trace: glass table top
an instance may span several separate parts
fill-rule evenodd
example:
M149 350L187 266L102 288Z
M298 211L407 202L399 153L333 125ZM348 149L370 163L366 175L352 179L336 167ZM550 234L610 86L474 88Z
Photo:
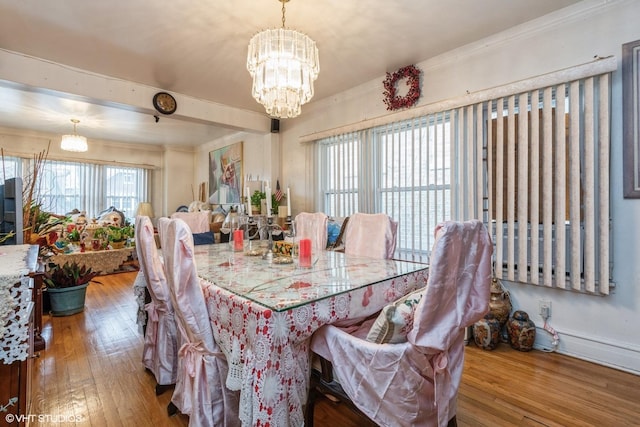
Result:
M195 259L199 277L233 293L260 304L275 311L283 311L336 295L419 271L428 269L428 265L406 261L377 259L347 255L341 252L325 251L313 254L311 268L300 268L296 262L284 263L289 260L275 256L264 259L261 253L245 246L245 252L233 252L228 244L195 245Z

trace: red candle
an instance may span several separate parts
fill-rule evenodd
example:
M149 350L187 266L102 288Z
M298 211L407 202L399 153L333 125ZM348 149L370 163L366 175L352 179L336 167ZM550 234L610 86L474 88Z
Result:
M300 267L311 267L311 239L301 239L299 242L299 263Z
M239 229L233 231L233 245L234 251L242 251L243 249L243 237L244 233L243 230Z

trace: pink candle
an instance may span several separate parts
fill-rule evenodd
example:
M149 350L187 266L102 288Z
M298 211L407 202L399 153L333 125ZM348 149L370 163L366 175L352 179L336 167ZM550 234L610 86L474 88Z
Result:
M233 245L234 251L242 251L243 249L243 237L244 233L243 230L239 229L233 231Z
M299 242L299 263L300 267L311 267L311 239L301 239Z

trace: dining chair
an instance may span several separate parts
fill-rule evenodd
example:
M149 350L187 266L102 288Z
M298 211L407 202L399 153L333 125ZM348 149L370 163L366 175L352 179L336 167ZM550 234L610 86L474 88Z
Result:
M356 213L350 216L349 221L344 234L344 250L345 254L363 256L381 259L392 259L396 248L398 223L394 221L387 215L382 213L375 214Z
M332 325L325 325L312 336L310 349L323 360L323 372L312 370L311 383L305 425L313 426L314 400L318 392L334 396L344 401L381 426L456 426L457 395L464 363L464 330L482 317L489 310L492 246L490 237L482 222L474 220L465 222L450 221L439 224L435 229L436 240L433 247L427 285L423 290L404 297L402 304L411 301L405 308L404 328L388 324L390 308L400 309L399 302L395 302L384 309L374 322L365 322L353 330L342 329ZM390 335L379 331L394 331L395 343L384 342ZM397 337L405 332L404 340Z
M192 234L202 233L211 231L210 225L211 217L211 211L207 211L185 212L176 212L170 215L170 219L182 219L188 226Z
M174 385L176 381L177 365L177 338L174 314L163 264L159 256L156 245L153 226L149 217L145 216L137 216L135 226L135 241L139 264L146 286L147 294L151 300L143 306L147 314L147 321L144 333L144 340L142 361L144 366L156 377L156 394L159 395Z
M171 401L177 410L189 416L189 426L239 426L239 393L229 391L225 385L228 369L227 361L214 340L208 313L194 258L194 247L190 229L182 219L174 219L169 222L163 243L164 247L163 253L168 282L174 307L180 346L178 354L178 370L176 384ZM175 409L170 405L169 414Z
M166 240L167 232L169 224L171 220L169 217L160 217L157 221L158 237L160 244L160 248L164 248L165 244L164 240Z
M328 216L321 212L310 213L308 212L302 212L296 215L295 220L296 239L300 239L307 238L311 239L313 248L316 250L325 250L327 246L328 235L328 231L327 227L328 223Z

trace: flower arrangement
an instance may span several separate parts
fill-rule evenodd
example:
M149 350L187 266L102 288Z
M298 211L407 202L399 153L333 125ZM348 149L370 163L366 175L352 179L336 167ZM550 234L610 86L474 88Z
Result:
M385 97L384 102L387 106L387 110L396 110L413 106L417 101L421 94L420 85L420 77L421 71L413 65L409 65L400 69L393 73L386 73L386 78L383 83L385 89L383 93ZM408 93L404 96L398 96L397 91L397 84L401 79L406 79L406 83L409 87Z

